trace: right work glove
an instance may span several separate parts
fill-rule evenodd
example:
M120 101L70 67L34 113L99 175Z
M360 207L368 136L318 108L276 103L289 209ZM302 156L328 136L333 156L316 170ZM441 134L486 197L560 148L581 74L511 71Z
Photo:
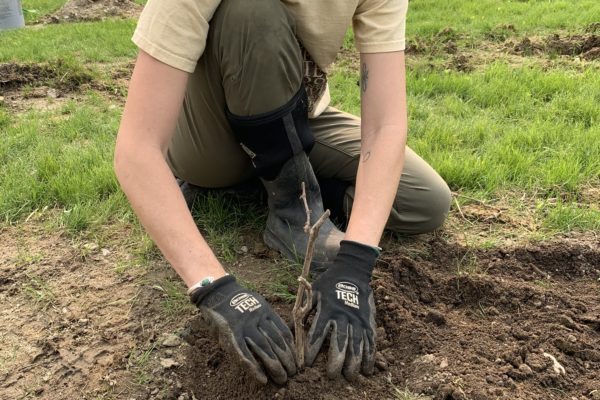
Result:
M199 288L190 294L191 300L200 310L204 319L208 322L211 332L217 336L221 345L228 352L237 354L243 366L261 383L267 383L267 375L278 384L286 383L288 376L294 375L297 370L292 334L288 327L274 311L265 299L261 296L240 286L236 281L235 277L229 275L216 280L207 286Z

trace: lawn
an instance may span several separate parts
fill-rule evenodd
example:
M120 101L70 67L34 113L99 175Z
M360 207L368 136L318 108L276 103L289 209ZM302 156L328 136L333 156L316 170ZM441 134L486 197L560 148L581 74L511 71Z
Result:
M598 292L598 236L600 226L600 3L596 0L558 1L412 0L407 23L407 80L410 145L446 179L454 195L448 223L438 232L418 238L385 237L385 267L381 267L381 304L396 301L407 309L401 317L416 324L414 332L381 320L390 337L403 338L405 352L394 357L426 375L430 372L422 356L434 353L437 365L458 349L443 346L458 339L445 332L422 348L412 347L432 310L447 315L448 324L462 327L498 316L498 333L469 329L492 343L515 334L507 321L538 312L526 302L562 299L552 306L571 319L562 335L581 334L582 339L561 347L551 325L528 325L529 319L519 321L550 352L562 351L559 361L578 372L582 398L600 388L585 377L597 370L599 358L583 356L577 362L572 354L599 354L592 327L597 304L585 296ZM7 311L0 316L0 356L0 385L13 379L11 396L60 398L86 389L87 398L141 398L166 396L183 384L181 391L218 390L193 381L184 360L201 360L208 373L230 377L223 355L206 348L205 338L178 352L163 349L161 335L171 332L183 338L196 332L183 286L142 230L114 176L112 164L114 142L127 91L128 79L137 51L130 39L136 24L135 19L112 17L92 21L40 23L63 6L66 0L23 0L27 25L25 29L0 32L0 239L0 302ZM260 231L267 215L260 204L220 192L204 194L194 208L195 220L224 264L246 284L289 306L298 266L282 259L261 245ZM332 106L359 115L358 63L350 30L331 74ZM371 396L385 388L396 400L441 396L425 390L416 378L389 360L389 373L381 371L366 390ZM44 380L32 373L21 379L12 377L12 369L54 363L59 355L75 365L73 347L86 363L60 393L59 383L38 391L62 372ZM543 385L575 395L573 382L516 377L507 372L520 386L487 381L508 397L534 399L557 394ZM445 399L486 384L452 369L456 393ZM319 384L323 394L357 396L361 388ZM170 382L160 363L166 357L182 365ZM464 367L488 350L484 347L469 353L471 358L449 360ZM458 307L448 299L452 288L473 291L462 296ZM385 284L393 281L405 293L402 301L387 292ZM448 283L448 291L432 284L410 291L424 279ZM489 344L496 358L517 348L511 341L506 349ZM503 304L501 288L524 307ZM500 365L500 369L526 364L526 356ZM400 265L418 275L413 281L395 270ZM288 389L290 398L301 398L298 383ZM25 326L26 345L20 341L17 326ZM40 332L49 332L57 338L42 343ZM563 276L554 276L561 264L570 266ZM424 262L412 269L406 257ZM433 301L423 301L423 292L432 292ZM105 353L91 353L91 348L105 349ZM520 338L523 348L534 343ZM100 364L102 377L93 371ZM265 281L265 272L276 278ZM495 262L504 259L503 270Z

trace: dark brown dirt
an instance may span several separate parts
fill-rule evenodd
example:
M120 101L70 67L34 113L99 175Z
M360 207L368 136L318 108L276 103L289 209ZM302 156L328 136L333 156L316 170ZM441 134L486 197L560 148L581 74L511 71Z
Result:
M47 110L57 108L67 101L74 100L81 98L86 90L93 89L107 95L112 101L124 102L126 90L133 67L133 63L101 64L97 66L97 71L72 63L65 62L60 59L56 61L35 64L19 63L0 63L0 103L17 112L32 109ZM109 76L109 79L102 80L97 78L101 75Z
M557 239L544 244L483 251L446 242L436 235L401 243L391 239L386 245L389 250L379 262L373 281L377 307L378 337L377 374L351 384L342 379L331 382L324 375L324 356L283 387L255 385L206 332L177 275L159 258L141 263L123 238L136 237L134 232L124 229L98 233L98 241L70 238L34 222L0 230L0 398L81 399L340 399L405 399L397 393L406 390L432 399L598 399L600 388L600 247L597 236ZM266 287L282 266L251 236L243 239L247 249L229 269L264 293L274 293ZM268 296L283 317L289 319L291 305L284 294ZM554 372L553 356L566 372ZM32 221L42 217L42 212L32 214Z
M223 399L335 399L339 398L362 399L392 398L395 388L440 399L597 399L600 392L600 249L599 244L567 243L558 241L539 246L483 251L448 244L433 238L427 244L427 255L408 258L401 251L385 254L378 266L373 283L378 311L379 340L378 373L351 385L344 380L330 381L323 375L323 359L294 378L284 387L255 385L217 346L197 320L189 324L185 337L192 345L187 354L188 361L182 369L184 384L198 398ZM290 305L279 303L283 315L289 315Z
M34 87L44 85L50 85L58 89L66 91L70 91L78 89L82 85L90 82L94 79L91 74L83 69L68 65L60 60L50 63L35 63L30 64L20 63L0 63L0 94L4 91L22 87L26 85Z
M71 22L96 21L111 18L134 18L138 16L143 7L131 0L69 0L62 8L53 14L42 19L41 23L56 23Z
M580 56L585 59L590 60L595 60L600 58L600 36L593 34L562 36L556 34L543 38L523 38L520 42L511 45L513 53L521 55L552 54L567 56Z

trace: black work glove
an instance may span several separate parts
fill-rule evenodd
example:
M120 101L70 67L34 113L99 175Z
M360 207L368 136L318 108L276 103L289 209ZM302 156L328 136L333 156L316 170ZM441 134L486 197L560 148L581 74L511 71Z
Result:
M355 242L343 240L340 244L340 250L332 266L316 278L312 284L313 292L313 307L316 311L307 339L305 353L307 365L312 365L326 337L331 333L327 367L327 375L331 378L339 377L342 371L348 380L355 380L361 370L364 375L372 375L376 348L375 343L376 339L375 308L372 290L369 285L373 269L379 252L376 248Z
M204 287L198 289L191 293L191 299L201 311L204 319L209 323L212 333L218 336L219 341L226 351L234 353L239 356L242 363L257 380L263 384L267 383L267 374L278 384L286 383L288 376L294 375L297 369L295 354L293 350L293 337L288 327L274 311L263 297L240 286L233 276L225 276Z

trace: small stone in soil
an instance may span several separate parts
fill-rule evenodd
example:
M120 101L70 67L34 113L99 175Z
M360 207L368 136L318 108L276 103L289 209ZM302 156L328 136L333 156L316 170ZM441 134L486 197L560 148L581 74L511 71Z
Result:
M533 372L531 368L526 364L521 364L519 367L519 371L525 375L525 376L529 376L533 375Z
M165 347L176 347L180 345L181 343L181 339L179 336L172 334L168 334L162 344Z
M168 369L173 367L177 367L179 364L178 362L171 358L161 358L160 360L160 364L164 369Z
M425 318L425 321L430 322L438 326L442 326L446 324L446 319L443 314L436 310L432 310L430 311L429 311Z
M441 362L439 367L442 369L448 367L449 363L447 358L443 358Z
M382 371L386 371L388 369L388 365L387 361L384 356L381 352L377 352L375 356L375 365L378 369Z

